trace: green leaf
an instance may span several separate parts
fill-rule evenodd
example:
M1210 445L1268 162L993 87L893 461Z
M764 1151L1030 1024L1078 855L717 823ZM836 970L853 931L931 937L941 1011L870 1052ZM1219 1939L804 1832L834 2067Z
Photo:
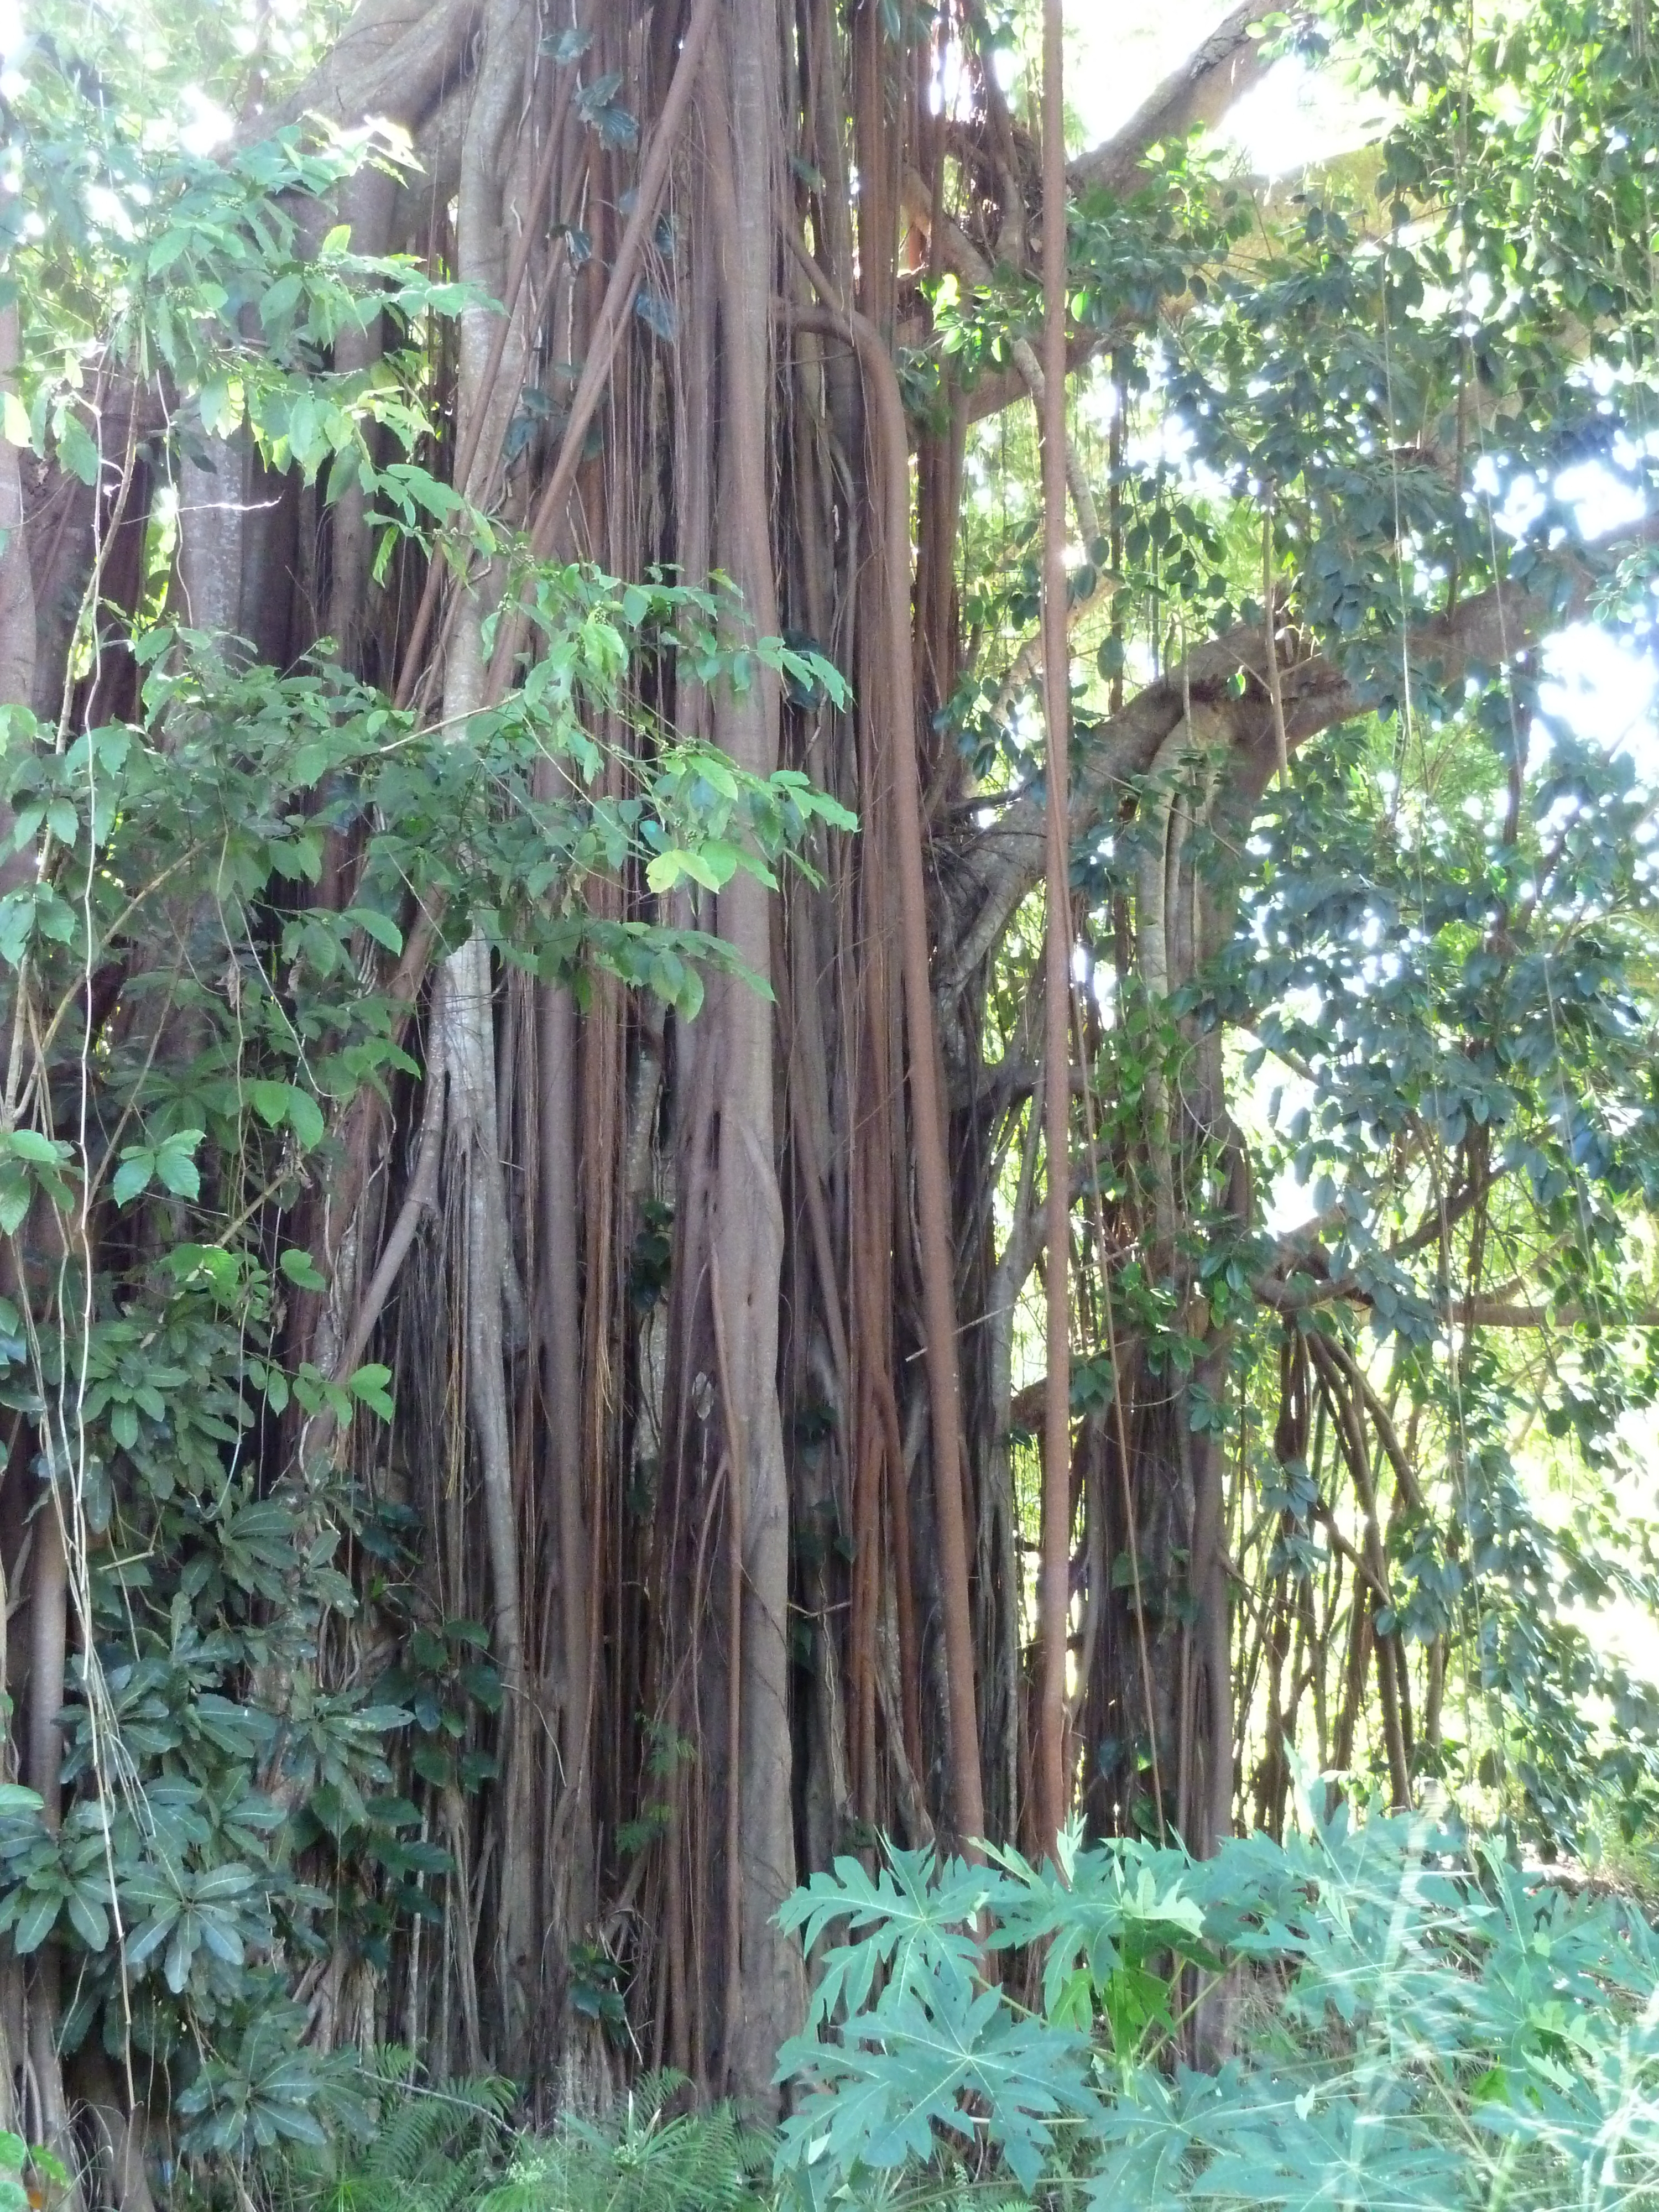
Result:
M59 1892L52 1891L30 1896L22 1907L14 1929L13 1939L15 1947L19 1954L28 1955L39 1948L51 1932L58 1919L62 1899Z
M166 1941L179 1917L181 1908L176 1901L165 1901L159 1905L148 1922L128 1939L127 1964L136 1972L146 1965ZM129 1886L124 1883L122 1895L124 1899L129 1895ZM132 1885L133 1893L142 1895L136 1885ZM143 1901L149 1903L148 1895L143 1895Z
M831 2172L861 2166L884 2171L930 2157L936 2124L968 2142L982 2135L1000 2149L1021 2188L1033 2190L1054 2142L1053 2122L1088 2124L1098 2110L1083 2074L1090 2047L1086 2036L1014 2015L999 1986L975 1991L953 1981L883 2001L875 2012L851 2021L839 2046L798 2037L780 2053L778 2079L795 2076L818 2091L786 2128L779 2165L811 2166L828 2156Z
M320 1294L327 1291L328 1284L307 1252L299 1248L288 1248L281 1254L278 1263L281 1272L287 1279L303 1290Z
M198 1877L193 1886L192 1895L196 1903L220 1902L246 1895L255 1887L255 1876L252 1869L241 1863L227 1863L205 1872Z
M395 957L401 953L404 943L403 933L391 918L371 908L358 906L346 909L344 919L362 931Z
M101 1902L78 1887L70 1893L68 1901L68 1917L90 1951L97 1953L105 1949L109 1939L109 1923L107 1913Z
M304 281L300 271L290 270L277 279L268 287L259 302L259 314L262 325L268 330L289 314L300 299Z
M150 1184L155 1171L155 1155L149 1147L129 1146L123 1149L121 1162L112 1181L112 1195L118 1208L125 1206L142 1194Z
M33 444L28 414L16 393L7 389L0 392L0 435L8 443L21 449L29 449Z
M62 465L88 488L98 484L101 465L98 447L73 412L65 410L57 428L58 453Z
M325 1130L325 1121L322 1109L311 1096L294 1086L289 1086L287 1117L303 1150L310 1151L322 1141Z
M270 1127L279 1127L286 1117L290 1086L283 1082L260 1079L251 1081L247 1086L247 1097L256 1113Z
M191 1964L196 1952L200 1947L200 1928L196 1916L187 1911L179 1914L173 1925L163 1962L163 1975L168 1987L175 1996L181 1995L189 1979Z
M56 1167L69 1158L70 1148L66 1144L49 1139L42 1133L26 1127L11 1131L8 1139L8 1147L16 1156L32 1164Z
M391 1370L382 1365L368 1364L356 1370L349 1378L348 1386L354 1396L384 1420L391 1422L395 1408L388 1389L392 1378Z
M326 1127L321 1109L312 1097L291 1083L260 1079L247 1084L247 1097L262 1120L275 1128L286 1121L295 1133L302 1150L310 1150L321 1141Z
M15 1169L0 1175L0 1232L9 1237L15 1235L27 1216L33 1199L31 1184Z
M653 858L647 868L647 884L653 891L661 896L672 890L680 880L688 878L711 891L718 891L732 872L729 867L722 876L700 852L683 848L672 848Z
M198 1127L177 1132L166 1138L156 1154L156 1172L167 1189L174 1195L194 1200L200 1193L200 1175L191 1154L204 1139L204 1132Z

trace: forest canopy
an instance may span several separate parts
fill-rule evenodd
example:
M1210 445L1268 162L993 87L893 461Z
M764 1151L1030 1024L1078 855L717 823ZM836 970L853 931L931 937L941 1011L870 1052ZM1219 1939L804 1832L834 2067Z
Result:
M0 70L0 1540L7 1728L0 1806L0 2122L46 2145L98 2113L112 2201L145 2212L147 2158L232 2158L347 2124L356 2052L386 2044L584 2109L641 2069L774 2103L777 2052L831 2006L799 1936L839 1921L857 1868L1019 1864L1107 1846L1201 1869L1236 1835L1288 1850L1311 1784L1470 1826L1522 1860L1646 1880L1659 1812L1659 755L1653 637L1659 581L1659 55L1644 0L1415 0L1192 12L1190 49L1103 138L1098 29L1018 0L28 1ZM1248 103L1301 84L1349 125L1255 173ZM1226 2023L1197 2005L1188 2055L1218 2056Z

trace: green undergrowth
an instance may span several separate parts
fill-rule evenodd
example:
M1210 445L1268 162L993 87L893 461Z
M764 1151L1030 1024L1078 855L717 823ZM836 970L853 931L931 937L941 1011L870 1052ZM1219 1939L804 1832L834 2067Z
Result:
M1239 1838L1205 1863L1138 1840L1085 1847L1073 1834L1055 1868L995 1851L983 1866L891 1851L877 1874L845 1859L792 1901L786 1917L823 1948L811 2021L781 2057L795 2094L776 2156L780 2188L803 2208L995 2191L1060 2204L1161 2212L1190 2205L1350 2206L1376 2212L1540 2212L1659 2203L1659 1944L1643 1910L1605 1885L1553 1880L1518 1864L1505 1848L1414 1816L1359 1810L1313 1782L1285 1844ZM1006 1970L987 1986L982 1959Z
M1607 2212L1659 2204L1659 1943L1642 1905L1602 1881L1559 1879L1522 1866L1501 1846L1413 1816L1354 1808L1317 1783L1304 1789L1299 1826L1282 1846L1259 1836L1232 1841L1207 1863L1141 1841L1066 1842L1056 1867L996 1850L980 1864L887 1848L875 1866L848 1857L795 1893L781 1917L810 1946L815 1986L805 2030L779 2055L788 2111L775 2133L745 2125L728 2106L697 2110L688 2083L648 2076L603 2120L567 2118L542 2136L508 2125L509 2086L490 2082L433 2090L395 2053L364 2092L364 2124L325 2150L292 2148L258 2170L256 2196L274 2212L750 2212L1029 2202L1069 2212L1174 2212L1188 2206L1352 2207L1362 2212Z
M773 2201L774 2136L741 2119L728 2105L693 2110L690 2085L672 2072L648 2075L635 2083L602 2120L566 2115L547 2133L524 2132L509 2124L514 2085L495 2078L428 2084L405 2051L382 2051L362 2075L361 2111L354 2125L337 2131L325 2146L289 2145L256 2162L236 2196L240 2212L249 2212L249 2197L265 2212L760 2212Z

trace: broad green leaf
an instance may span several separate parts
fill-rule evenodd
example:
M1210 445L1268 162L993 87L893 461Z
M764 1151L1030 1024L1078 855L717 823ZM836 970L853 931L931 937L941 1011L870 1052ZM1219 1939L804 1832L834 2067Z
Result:
M52 1139L40 1132L27 1127L11 1130L6 1140L8 1147L12 1153L30 1164L56 1167L68 1158L70 1147L61 1140Z
M56 1923L63 1899L60 1893L55 1890L30 1894L26 1899L13 1930L15 1949L21 1955L28 1955L39 1949Z
M317 1293L325 1292L328 1287L327 1280L317 1268L309 1254L297 1248L288 1248L281 1254L278 1265L283 1276L300 1288Z
M404 941L402 932L390 917L374 909L358 906L347 909L344 918L373 939L394 957L401 953Z
M321 1108L310 1095L290 1085L287 1108L287 1117L303 1150L310 1151L322 1141L325 1130L325 1117Z
M205 1133L199 1129L187 1129L173 1133L164 1140L156 1153L156 1172L161 1181L173 1195L192 1199L199 1196L200 1174L191 1154L204 1140Z
M655 856L647 866L647 880L650 890L659 895L665 894L687 877L710 891L719 891L723 879L700 852L686 848L673 848Z
M103 1904L78 1887L70 1892L67 1903L68 1918L89 1950L98 1954L106 1948L109 1938L108 1915Z
M0 1233L14 1236L27 1215L33 1197L32 1185L15 1169L0 1174Z
M57 428L58 453L63 466L88 487L97 485L102 467L98 447L73 410L64 410Z
M111 1182L112 1196L118 1207L126 1206L149 1188L155 1171L155 1156L149 1147L131 1146L123 1148L121 1162Z
M349 1378L349 1386L353 1396L373 1411L382 1419L390 1422L393 1418L394 1407L389 1388L392 1379L391 1370L382 1365L369 1364L357 1369Z

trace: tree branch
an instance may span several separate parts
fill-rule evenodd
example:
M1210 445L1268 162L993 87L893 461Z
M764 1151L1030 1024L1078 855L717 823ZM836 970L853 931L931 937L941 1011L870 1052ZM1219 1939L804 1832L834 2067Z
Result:
M1249 27L1263 13L1258 0L1246 0L1232 9L1179 67L1164 80L1125 125L1106 141L1068 164L1067 182L1074 195L1099 186L1120 193L1133 184L1149 147L1202 125L1212 126L1244 93L1266 75L1262 39L1249 36Z
M1042 654L1042 635L1040 629L1031 632L1020 645L1002 681L990 710L993 720L1005 719L1012 711L1019 695L1038 672ZM1096 567L1094 585L1085 592L1069 601L1066 617L1068 631L1076 629L1093 609L1120 589L1120 580L1102 567Z
M1529 1329L1554 1326L1565 1328L1595 1322L1608 1333L1659 1328L1659 1305L1646 1305L1626 1313L1606 1315L1595 1313L1580 1304L1556 1307L1542 1304L1523 1304L1499 1299L1479 1297L1455 1302L1450 1311L1459 1325Z
M1197 648L1108 720L1079 754L1072 784L1071 833L1073 845L1088 836L1148 771L1160 745L1195 699L1220 710L1232 732L1232 771L1243 798L1260 797L1277 766L1277 742L1267 685L1263 626L1241 624ZM1453 685L1474 665L1496 666L1583 611L1601 571L1654 532L1651 525L1640 538L1594 548L1595 558L1570 556L1553 570L1480 593L1412 629L1409 646L1414 668ZM937 855L950 912L938 941L953 949L940 962L935 988L943 996L957 993L994 946L1023 900L1043 877L1044 805L1023 794L1002 807L999 819ZM1282 670L1281 686L1287 750L1291 755L1308 739L1365 711L1369 702L1340 667L1316 651ZM979 800L963 811L968 822L994 800ZM1233 688L1241 672L1249 679L1242 696Z
M990 289L994 274L961 228L949 218L936 216L931 191L918 173L906 170L902 190L906 215L931 238L937 224L939 246L946 266L962 281L981 291ZM1066 430L1063 440L1066 479L1085 547L1092 549L1102 536L1097 509L1073 439ZM1011 348L1019 378L1041 418L1046 389L1046 371L1028 338L1016 337ZM1066 358L1067 374L1073 366L1068 345Z
M280 127L315 113L350 126L368 117L385 117L413 131L441 94L460 75L466 46L478 20L477 0L362 0L349 25L308 78L274 106L250 111L240 121L234 142L240 148L270 138Z

